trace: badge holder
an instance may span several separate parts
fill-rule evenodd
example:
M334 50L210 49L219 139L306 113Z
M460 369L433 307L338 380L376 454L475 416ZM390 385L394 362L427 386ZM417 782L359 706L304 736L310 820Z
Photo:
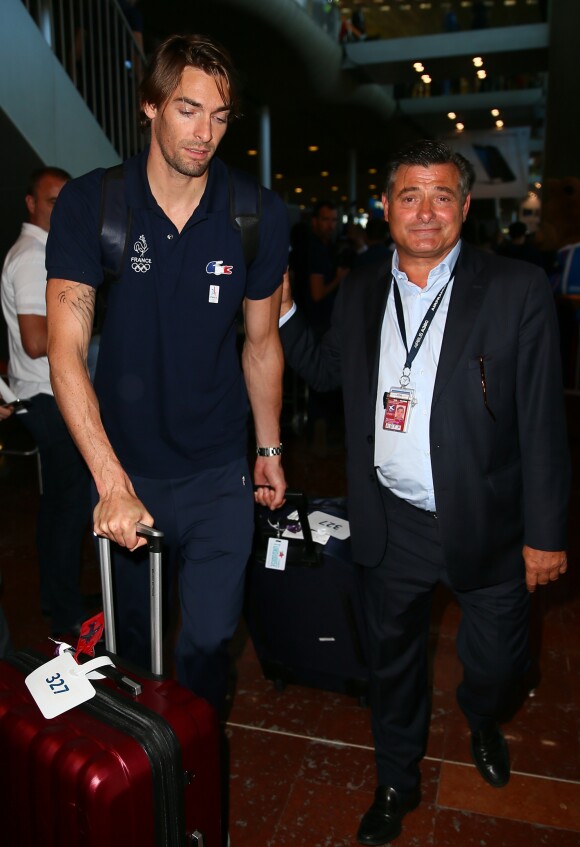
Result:
M393 387L383 395L383 404L385 411L383 422L383 430L406 433L409 426L411 411L416 402L414 389L409 387L410 379L410 368L405 367L400 378L400 383L399 387Z

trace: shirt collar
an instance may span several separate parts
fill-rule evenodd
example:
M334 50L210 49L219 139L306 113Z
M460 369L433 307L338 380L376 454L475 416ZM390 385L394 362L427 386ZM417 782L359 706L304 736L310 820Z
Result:
M149 146L125 163L125 168L128 203L134 208L157 208L158 204L151 191L147 175L147 163L149 151ZM214 157L209 166L208 180L197 210L195 210L203 215L227 208L228 189L227 174L227 167L219 158Z
M38 226L31 223L26 222L22 224L22 233L33 237L40 242L45 245L46 245L48 237L48 232L42 228Z
M453 248L438 265L429 272L427 284L423 291L427 291L437 285L442 284L448 281L455 266L460 252L462 243L461 238ZM399 285L403 286L410 285L415 285L408 278L406 274L399 269L399 259L398 252L396 249L393 254L392 265L392 273Z

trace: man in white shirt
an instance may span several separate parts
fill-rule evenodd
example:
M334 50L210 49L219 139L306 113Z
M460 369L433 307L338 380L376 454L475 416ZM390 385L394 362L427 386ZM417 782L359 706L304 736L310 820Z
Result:
M429 724L428 641L432 597L438 581L452 589L463 611L455 643L465 673L456 695L471 730L471 755L482 778L499 789L510 777L509 749L497 724L529 665L528 638L529 593L564 574L570 474L554 303L546 275L532 264L493 256L461 242L461 229L469 208L473 169L468 161L439 142L417 141L392 160L382 201L396 250L391 260L352 272L341 284L329 330L319 344L285 295L280 332L286 359L317 391L342 387L346 428L348 503L353 559L361 565L365 608L369 632L371 681L370 697L378 783L374 801L362 819L357 836L360 844L383 845L399 836L404 816L421 801L419 764L425 751Z
M9 373L11 389L20 400L26 400L29 408L20 418L34 437L40 452L43 486L37 522L37 549L40 573L41 607L51 617L52 634L77 633L83 618L82 598L80 592L80 553L82 538L90 516L89 476L85 464L71 438L56 405L51 388L46 350L47 338L45 293L46 287L45 252L52 210L62 187L71 177L61 168L45 167L33 173L25 199L28 217L19 237L6 256L2 274L1 299L9 336Z

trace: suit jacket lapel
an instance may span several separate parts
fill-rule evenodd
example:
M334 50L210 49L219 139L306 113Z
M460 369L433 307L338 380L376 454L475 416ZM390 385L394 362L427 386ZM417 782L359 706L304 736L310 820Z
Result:
M487 288L488 280L482 273L481 263L476 252L464 244L461 249L457 271L452 290L435 382L432 406L437 402L461 356L481 307Z
M366 321L367 370L369 377L369 389L374 396L373 389L377 381L380 350L380 339L383 320L386 304L392 281L391 268L391 260L381 264L375 279L370 282L366 295L365 311Z

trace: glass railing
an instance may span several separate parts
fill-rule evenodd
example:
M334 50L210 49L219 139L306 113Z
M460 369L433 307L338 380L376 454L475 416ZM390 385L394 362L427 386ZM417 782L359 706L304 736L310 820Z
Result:
M138 122L138 87L146 62L118 0L22 0L25 6L37 24L49 46L75 85L120 157L124 159L141 149L143 141Z

